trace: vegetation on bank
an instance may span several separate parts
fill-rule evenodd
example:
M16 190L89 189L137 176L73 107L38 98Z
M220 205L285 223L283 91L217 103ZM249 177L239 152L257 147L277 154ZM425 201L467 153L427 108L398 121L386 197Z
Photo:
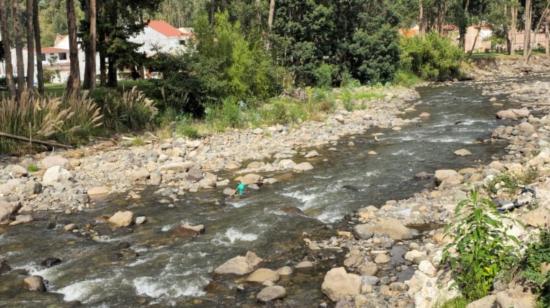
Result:
M506 283L513 281L519 281L540 297L538 299L540 307L548 307L550 303L550 270L550 230L540 230L540 234L530 239L531 243L523 244L515 237L510 234L510 226L519 222L509 218L507 214L498 211L495 204L490 197L499 194L504 194L510 197L515 197L522 185L530 184L538 177L538 172L532 168L520 175L503 173L496 176L481 190L473 190L466 199L461 201L456 208L454 222L447 226L446 234L451 240L444 250L442 263L447 265L451 272L458 288L462 296L444 303L441 307L465 307L468 303L489 295L497 282ZM538 206L536 204L525 206Z

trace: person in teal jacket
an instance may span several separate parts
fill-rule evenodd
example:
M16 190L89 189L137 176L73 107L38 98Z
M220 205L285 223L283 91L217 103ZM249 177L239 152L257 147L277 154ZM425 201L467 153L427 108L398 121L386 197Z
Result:
M246 186L246 184L242 183L241 181L237 186L236 190L238 195L241 196L243 196L245 192Z

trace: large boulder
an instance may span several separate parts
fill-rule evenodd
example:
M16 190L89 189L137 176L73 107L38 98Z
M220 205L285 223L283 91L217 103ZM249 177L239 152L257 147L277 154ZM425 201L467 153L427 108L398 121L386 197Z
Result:
M463 177L463 176L458 173L458 172L454 170L449 169L447 170L437 170L435 173L435 178L436 184L441 185L445 184L450 185L457 185L461 183L462 183Z
M392 240L403 240L410 239L416 236L418 233L416 230L408 228L399 220L392 218L381 218L374 224L369 225L365 228L370 232L376 234L381 234L389 236Z
M43 169L48 169L55 166L58 166L65 169L69 168L69 160L61 156L57 155L50 155L52 156L48 156L41 160L40 165Z
M60 166L54 166L47 169L48 170L43 174L42 184L46 186L49 185L54 185L58 183L64 182L69 180L72 179L72 175L69 171L65 169Z
M258 269L252 273L247 277L246 281L251 282L263 283L268 282L274 282L278 281L280 277L277 271L265 268L261 268L259 269Z
M354 227L354 233L361 239L365 239L363 240L370 239L373 235L374 234L370 231L369 227L370 228L368 224L359 224Z
M329 297L332 301L337 302L341 300L352 298L360 294L361 286L361 278L359 275L347 273L343 266L338 268L334 268L327 272L325 276L321 287L323 293Z
M298 172L302 172L312 170L313 168L313 166L308 162L305 162L298 164L294 166L293 170Z
M245 256L238 256L231 259L227 261L223 264L216 268L214 272L217 274L225 274L244 275L249 273L253 271L257 265L263 261L262 259L258 257L255 253L248 251Z
M462 149L456 150L454 153L455 155L460 156L468 156L473 154L468 150L463 148Z
M236 181L241 182L247 185L256 184L262 183L261 182L263 177L257 174L246 174L248 175L241 176L237 178L236 177Z
M184 172L188 172L190 169L195 168L199 168L197 164L191 161L187 161L185 162L173 162L167 163L160 167L160 170L163 171Z
M114 226L119 228L122 227L127 227L131 225L133 221L133 213L130 211L119 211L114 214L114 215L110 217L108 221Z
M264 302L268 302L285 297L286 295L286 290L284 287L280 286L268 286L260 291L257 295L256 297L258 301Z
M506 119L515 120L528 117L530 114L529 110L527 108L523 108L521 109L512 109L502 110L498 112L497 111L496 117L499 119Z
M529 136L533 135L536 131L535 127L531 124L527 122L520 123L517 127L520 133L525 136Z

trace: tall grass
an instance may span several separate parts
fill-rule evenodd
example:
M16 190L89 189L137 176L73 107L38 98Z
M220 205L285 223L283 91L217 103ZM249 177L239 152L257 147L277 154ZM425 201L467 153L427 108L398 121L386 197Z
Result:
M28 92L22 94L19 100L12 98L4 98L0 100L0 131L11 134L26 137L32 139L54 139L61 142L77 143L91 135L93 131L102 125L102 116L99 107L91 100L86 97L64 101L60 98L43 98ZM21 143L4 138L0 138L0 152L5 153L22 151Z

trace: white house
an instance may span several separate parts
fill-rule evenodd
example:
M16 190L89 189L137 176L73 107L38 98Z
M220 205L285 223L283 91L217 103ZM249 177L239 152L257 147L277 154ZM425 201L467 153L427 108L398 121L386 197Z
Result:
M177 29L163 20L151 20L142 31L129 39L129 41L142 45L137 50L149 56L154 55L159 52L168 53L176 53L181 51L185 51L186 47L193 36L192 29L188 28ZM53 76L52 80L46 80L46 82L62 83L66 82L69 76L70 69L69 52L69 40L68 35L57 35L53 46L42 48L42 64L45 72L49 71ZM85 54L79 43L79 49L78 54L81 79L84 79ZM14 75L16 75L16 62L15 49L12 49L12 62L14 69ZM5 77L5 60L0 65L0 77ZM27 65L27 51L23 49L25 72ZM99 72L99 52L96 55L96 72Z
M185 51L185 47L189 44L189 40L193 37L192 30L188 28L177 29L165 21L159 20L150 20L146 27L140 33L129 39L130 41L141 45L137 51L145 53L148 57L160 52L165 53L176 53L181 51Z

